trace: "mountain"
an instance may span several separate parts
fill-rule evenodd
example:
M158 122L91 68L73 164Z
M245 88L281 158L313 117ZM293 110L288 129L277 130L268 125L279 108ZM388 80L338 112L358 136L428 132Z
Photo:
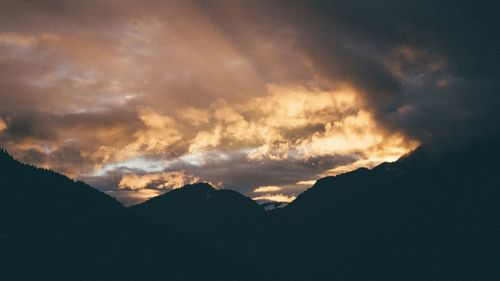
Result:
M482 142L451 149L446 153L437 156L425 148L421 148L393 163L384 163L370 170L363 168L339 176L323 178L283 209L272 212L268 222L269 233L262 248L264 253L260 259L265 264L273 263L281 272L288 272L297 280L491 280L500 278L500 241L500 147L499 142Z
M153 198L141 204L130 207L131 211L148 221L169 227L183 233L188 234L220 248L224 248L237 246L239 251L243 248L251 248L253 240L247 234L259 226L264 216L264 209L254 201L235 191L229 190L218 190L206 183L197 183L179 188Z
M264 209L266 211L270 211L278 208L282 208L289 204L285 202L283 202L265 201L263 202L258 202Z
M218 252L206 244L164 227L155 226L138 218L114 199L82 182L74 181L64 176L48 170L38 168L18 162L4 151L0 151L0 219L2 226L0 230L0 259L2 263L0 274L0 280L253 280L262 273L256 272L238 259Z
M446 153L438 154L426 147L420 148L393 163L384 163L372 169L362 168L339 176L323 178L285 207L263 212L251 200L233 192L214 189L206 184L190 185L131 208L133 212L157 224L167 226L200 239L225 250L231 255L242 257L268 272L267 277L282 280L490 280L500 278L500 241L500 167L500 142L481 142L448 149Z
M500 280L500 141L485 141L449 148L446 153L438 153L427 147L420 148L393 163L384 163L372 169L362 168L339 176L323 178L285 207L268 211L250 199L234 191L215 189L204 183L185 186L128 209L121 206L117 201L81 182L76 182L59 174L20 163L4 152L0 152L0 239L2 267L0 280L290 280L298 281L347 280Z

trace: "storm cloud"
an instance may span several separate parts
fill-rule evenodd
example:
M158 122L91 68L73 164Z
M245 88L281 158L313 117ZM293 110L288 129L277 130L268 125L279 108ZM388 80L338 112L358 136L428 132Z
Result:
M498 27L494 8L487 4L432 1L192 1L2 1L0 5L0 145L23 161L53 169L90 183L130 205L186 183L205 180L220 188L231 188L253 197L255 188L273 186L276 194L290 199L320 177L396 159L421 144L444 148L456 143L498 135L499 108Z

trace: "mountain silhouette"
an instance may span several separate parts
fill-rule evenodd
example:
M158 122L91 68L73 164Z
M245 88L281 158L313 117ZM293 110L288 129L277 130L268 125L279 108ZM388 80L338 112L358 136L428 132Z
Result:
M384 163L370 170L363 168L339 176L323 178L284 209L273 212L268 223L269 233L274 234L266 236L263 250L273 248L261 259L265 263L280 261L274 265L284 272L289 272L297 280L490 280L499 278L500 244L498 239L500 232L500 147L498 142L482 142L452 149L445 154L435 155L425 148L421 148L393 163Z
M498 239L500 232L500 146L498 142L480 142L450 149L445 154L437 154L426 148L420 148L393 163L384 163L372 169L361 168L339 176L322 178L287 206L262 213L260 209L242 196L222 196L226 191L218 191L206 184L190 185L150 200L132 208L134 212L150 220L204 240L255 263L259 267L271 270L270 276L280 279L297 280L487 280L499 278L500 250Z
M206 183L197 183L173 190L130 208L134 213L146 220L163 225L206 241L222 249L226 247L252 248L253 239L246 234L259 226L265 214L263 208L254 201L233 190L218 190Z
M446 153L437 153L423 146L393 163L383 163L372 169L361 168L341 175L321 179L286 206L268 211L252 200L234 191L216 189L205 183L184 186L127 209L114 199L87 185L50 171L23 164L15 160L4 151L0 151L0 216L2 223L0 234L2 269L0 280L293 280L300 281L329 280L496 280L500 278L500 146L499 141L484 141L449 148Z
M236 280L255 280L254 270L232 257L219 253L204 243L180 234L167 228L155 226L135 216L114 199L82 182L72 180L57 173L18 162L2 150L0 154L0 217L2 224L0 232L0 257L1 262L0 280Z

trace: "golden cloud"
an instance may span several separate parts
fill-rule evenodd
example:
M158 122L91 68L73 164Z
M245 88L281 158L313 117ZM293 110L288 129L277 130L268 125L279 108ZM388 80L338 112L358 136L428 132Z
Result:
M314 185L316 182L316 180L303 180L296 182L297 185L301 185L310 186Z
M30 46L36 42L36 40L34 37L30 36L23 35L19 33L13 32L0 32L0 44L7 44L22 47L26 47Z
M5 130L7 129L7 124L0 116L0 133Z
M278 186L263 186L255 188L253 192L256 193L261 193L274 192L282 190L282 188Z
M291 195L277 194L267 194L256 197L254 197L251 199L258 201L264 201L283 202L287 203L291 202L296 199L296 196Z
M247 100L243 103L230 106L225 102L220 100L211 106L211 111L203 111L205 120L213 120L212 127L198 132L195 138L190 141L190 152L206 150L227 146L253 147L248 159L261 159L265 157L278 160L287 158L290 151L295 149L304 157L317 156L320 151L324 154L338 154L361 150L378 144L384 141L386 137L385 132L381 131L372 117L368 112L361 109L363 105L360 98L353 89L343 86L336 90L328 91L298 86L287 87L283 86L269 85L267 96Z
M132 173L123 175L118 184L120 189L134 190L174 188L200 180L186 167L197 166L210 171L215 158L212 154L220 154L219 161L241 157L235 165L206 172L218 182L231 177L231 169L251 169L257 174L265 161L278 162L285 167L324 157L350 156L354 159L348 164L332 168L317 168L317 175L334 174L361 166L372 166L383 161L394 160L415 147L417 143L396 131L387 131L376 119L356 82L339 75L325 76L307 50L300 48L299 38L287 23L269 32L239 24L253 17L232 18L242 12L232 11L223 17L236 28L238 36L234 37L196 4L180 1L163 10L154 10L154 17L145 3L139 9L115 10L126 15L111 21L97 21L90 27L82 28L80 23L66 29L41 27L31 30L20 30L0 34L0 62L7 61L5 74L11 73L15 64L19 70L7 84L16 84L16 91L5 91L5 101L9 101L13 108L27 108L33 111L55 112L53 119L44 123L34 117L30 124L41 124L22 136L7 136L3 142L14 152L37 164L56 169L75 177L106 173L111 166L120 169L118 164L140 158L158 159L159 171L165 169L178 172ZM387 58L387 66L395 76L405 74L402 62L415 63L427 54L403 47ZM247 191L264 192L279 192L274 184L287 191L288 185L308 186L315 177L309 171L301 182L295 177L288 182L265 182L248 184ZM265 194L261 196L286 201L294 200L289 195ZM0 119L2 137L8 133L6 120ZM143 193L134 193L136 197L152 195ZM283 174L275 174L276 180L280 180ZM179 16L171 17L172 10Z
M128 206L144 202L145 201L157 196L163 194L164 190L150 189L140 189L129 191L131 190L118 190L110 190L105 192L114 197L124 201L124 205Z
M173 172L168 172L154 173L139 175L132 173L127 174L123 175L118 185L119 189L125 189L136 190L148 188L163 189L172 189L179 188L187 184L197 183L200 179L184 171L175 171Z

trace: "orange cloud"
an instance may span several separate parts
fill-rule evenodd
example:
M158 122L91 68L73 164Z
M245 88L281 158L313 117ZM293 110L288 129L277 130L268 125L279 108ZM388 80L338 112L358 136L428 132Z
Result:
M134 10L125 2L106 11L110 19L93 18L94 14L101 14L101 9L92 12L90 25L80 24L87 18L74 13L75 21L67 20L71 27L59 28L53 23L31 29L23 29L0 33L0 65L6 85L16 85L15 89L3 91L1 111L24 109L39 112L58 112L46 120L38 116L17 122L17 128L26 128L18 135L9 135L5 119L0 119L1 144L33 163L59 170L72 176L105 175L110 167L121 169L119 164L141 158L158 160L158 170L186 171L149 173L145 170L123 176L117 184L120 189L134 190L174 188L198 180L199 173L191 170L195 166L206 171L205 181L223 182L232 178L232 170L251 171L257 174L266 172L261 163L278 162L283 169L272 175L275 179L254 176L256 182L248 183L245 192L279 192L269 186L275 185L288 193L289 185L308 186L312 181L298 181L349 170L362 165L371 166L383 161L393 160L414 148L418 144L399 132L386 130L376 119L359 84L348 77L357 75L325 75L309 52L301 45L298 28L288 24L261 26L252 20L256 15L249 9L221 6L228 14L221 15L239 36L232 34L200 6L181 0L171 5L134 4ZM387 57L387 67L397 76L406 77L402 62L417 63L424 54L413 49L402 48ZM308 166L315 158L351 157L347 164L319 168ZM282 176L288 165L298 169L296 177ZM229 166L211 169L215 162L225 164ZM333 73L342 72L335 65ZM440 68L429 64L429 69ZM6 116L11 124L11 116ZM288 182L278 182L285 178Z
M120 200L124 201L124 206L128 206L140 203L157 196L163 194L164 190L150 189L138 189L136 190L112 190L106 191L106 193Z
M148 188L165 189L172 189L179 188L187 184L197 183L200 179L184 171L176 171L174 172L169 172L153 173L141 175L134 174L132 173L123 175L118 185L120 189L127 189L136 190Z
M262 187L258 187L252 192L257 193L259 193L274 192L282 190L282 188L278 186L260 186Z
M36 40L34 37L30 36L23 35L19 33L13 32L0 32L0 44L6 44L23 47L27 47L30 46L36 42Z
M295 183L298 185L300 185L311 186L315 184L316 180L302 180Z
M288 203L291 202L296 199L296 196L291 195L277 194L265 194L265 195L254 197L251 199L258 201L267 201L280 202L284 202Z
M5 121L0 117L0 133L5 130L7 129L7 125Z

